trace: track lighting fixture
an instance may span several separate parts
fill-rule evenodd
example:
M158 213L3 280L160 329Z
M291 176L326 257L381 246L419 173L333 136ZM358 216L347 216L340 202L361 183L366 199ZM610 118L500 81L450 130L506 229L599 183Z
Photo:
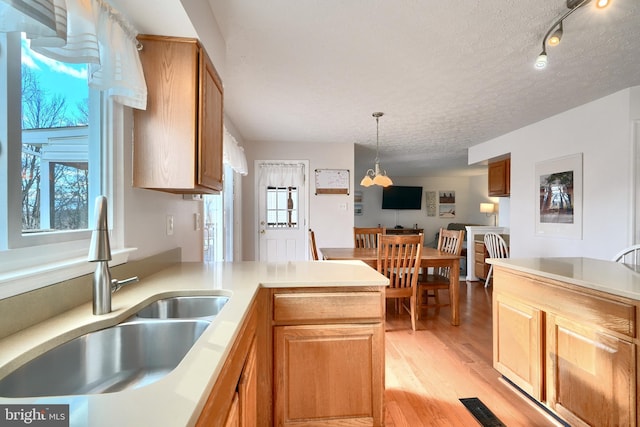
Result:
M546 33L542 41L542 51L535 61L535 69L544 69L548 63L547 50L547 46L555 46L559 44L563 35L563 27L564 21L567 17L580 8L591 2L593 0L566 0L567 11L554 22ZM605 9L611 2L611 0L595 0L595 6L599 9Z

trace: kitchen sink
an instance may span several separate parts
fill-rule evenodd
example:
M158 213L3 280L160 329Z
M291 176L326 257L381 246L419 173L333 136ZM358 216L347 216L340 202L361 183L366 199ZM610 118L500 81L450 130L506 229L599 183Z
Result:
M154 302L140 310L136 315L138 318L159 319L171 319L202 318L210 320L217 315L229 299L227 296L214 295L214 296L209 295L207 296L180 296L161 299Z
M208 320L138 320L124 323L86 334L53 348L27 363L0 380L0 397L32 397L108 393L145 386L162 378L177 366L210 323Z

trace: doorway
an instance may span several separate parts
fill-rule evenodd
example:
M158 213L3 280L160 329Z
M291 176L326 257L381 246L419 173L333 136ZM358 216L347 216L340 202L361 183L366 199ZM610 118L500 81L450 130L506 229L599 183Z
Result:
M276 161L256 160L255 165L256 175L257 207L256 218L258 234L258 243L256 247L256 259L261 261L274 262L281 262L308 259L308 242L307 235L308 213L308 161Z

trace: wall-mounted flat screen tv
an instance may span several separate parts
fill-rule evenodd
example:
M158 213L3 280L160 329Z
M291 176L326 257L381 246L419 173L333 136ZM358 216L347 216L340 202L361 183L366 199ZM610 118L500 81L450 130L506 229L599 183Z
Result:
M382 202L382 209L409 210L420 210L421 208L422 195L423 191L421 186L391 186L387 187L383 187Z

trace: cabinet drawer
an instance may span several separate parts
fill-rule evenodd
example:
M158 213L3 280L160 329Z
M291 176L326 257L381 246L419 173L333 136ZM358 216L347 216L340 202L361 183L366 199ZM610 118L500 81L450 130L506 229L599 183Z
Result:
M384 295L380 292L333 292L329 293L289 293L275 294L273 302L273 320L277 322L303 322L332 321L342 323L359 319L380 320L384 315Z
M585 291L574 290L567 287L560 282L556 282L550 279L546 280L513 273L496 267L494 279L494 291L515 295L541 308L545 311L564 316L582 322L598 326L599 328L622 334L632 338L636 338L636 317L635 306L630 302L625 302L603 296L590 294Z

